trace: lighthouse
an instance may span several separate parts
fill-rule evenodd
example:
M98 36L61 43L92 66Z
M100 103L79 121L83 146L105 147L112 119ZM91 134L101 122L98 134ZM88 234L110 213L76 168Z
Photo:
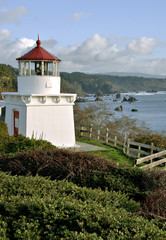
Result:
M36 43L36 47L24 55L17 58L19 68L18 85L18 92L3 92L2 96L4 100L6 108L6 114L5 119L8 129L9 135L21 134L27 137L31 138L47 140L57 147L75 147L75 134L74 121L73 106L76 99L76 94L70 94L60 93L61 78L60 77L60 62L62 61L41 47L41 42L38 37Z

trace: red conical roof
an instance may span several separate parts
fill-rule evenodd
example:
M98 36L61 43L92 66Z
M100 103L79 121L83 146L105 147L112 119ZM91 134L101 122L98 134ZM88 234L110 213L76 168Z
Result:
M62 60L58 59L58 58L47 51L40 46L41 44L41 40L40 42L39 37L38 35L38 40L36 42L37 46L30 51L24 55L18 58L15 59L18 60L39 60L54 61L59 61L59 62Z

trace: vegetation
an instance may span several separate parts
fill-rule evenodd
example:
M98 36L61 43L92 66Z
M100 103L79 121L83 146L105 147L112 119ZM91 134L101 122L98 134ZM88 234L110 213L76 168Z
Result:
M128 166L132 167L133 165L133 159L126 156L123 152L123 151L109 146L105 144L97 142L93 140L90 140L85 138L81 138L77 137L77 141L82 142L89 143L87 144L96 145L105 148L109 150L93 151L87 153L94 154L96 154L107 158L108 159L112 160L117 164L119 164L123 166Z
M0 64L0 93L4 91L4 92L7 91L11 91L16 90L17 86L17 70L12 67L13 66L2 64ZM1 95L0 98L1 100Z
M137 142L146 143L144 144L149 144L153 143L155 147L156 146L160 148L165 149L166 149L166 136L160 134L154 133L142 133L138 135L137 135L135 139Z
M62 81L62 89L67 92L69 88L72 92L77 92L79 95L85 93L83 94L87 93L92 94L92 93L97 94L100 89L100 94L104 95L113 93L117 92L148 91L165 91L166 89L166 79L149 78L130 76L114 76L107 74L108 75L100 74L87 74L79 72L67 73L63 72L61 73Z
M73 184L66 181L52 181L39 177L21 177L11 176L1 173L0 176L0 237L2 240L13 239L72 239L102 239L165 239L166 233L164 229L164 224L159 225L158 220L148 220L143 217L139 216L140 209L139 204L130 199L124 194L112 191L96 189L81 188Z
M1 148L0 157L0 195L0 239L4 240L11 239L101 239L166 239L166 227L165 222L166 218L165 203L166 179L166 171L156 170L145 172L136 168L118 166L111 160L94 154L78 153L65 150L58 150L50 144L41 140L28 139L20 135L12 137L8 136L6 124L0 121L0 144ZM116 151L116 159L119 155ZM9 171L11 175L6 175Z
M0 121L0 155L5 154L13 155L18 152L26 151L38 148L40 149L44 149L49 148L55 149L55 146L54 146L50 143L41 139L39 140L31 139L27 138L22 135L9 136L6 124L2 121Z

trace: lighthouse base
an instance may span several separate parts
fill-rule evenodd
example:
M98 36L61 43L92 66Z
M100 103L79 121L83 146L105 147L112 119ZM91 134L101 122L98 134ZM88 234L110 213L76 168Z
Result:
M75 136L74 119L73 108L74 102L76 98L76 94L67 94L49 95L33 94L25 95L21 95L17 93L2 93L4 100L5 100L6 110L5 122L7 123L9 135L20 134L30 138L41 139L46 140L50 142L54 145L61 148L67 148L76 147Z

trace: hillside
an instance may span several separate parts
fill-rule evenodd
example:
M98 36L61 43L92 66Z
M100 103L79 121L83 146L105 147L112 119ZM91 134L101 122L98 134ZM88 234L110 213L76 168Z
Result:
M79 72L75 72L71 73L61 72L61 92L66 92L77 93L78 95L89 94L101 94L105 95L117 92L150 91L166 91L166 79L164 78L145 77L131 76L124 76L105 74L87 74ZM17 87L17 79L18 69L14 68L10 65L0 64L0 92L5 91L15 91Z
M100 90L103 94L110 94L115 92L119 92L148 91L166 91L166 79L160 78L148 78L132 76L116 76L105 74L88 74L77 72L70 73L66 73L62 72L61 74L62 80L62 87L65 91L68 84L72 87L68 88L74 92L77 92L78 94L82 92L85 93L96 93Z
M17 86L17 71L18 73L17 69L13 68L12 66L3 64L0 64L0 93L4 91L11 91L16 90ZM1 99L1 95L0 97Z

